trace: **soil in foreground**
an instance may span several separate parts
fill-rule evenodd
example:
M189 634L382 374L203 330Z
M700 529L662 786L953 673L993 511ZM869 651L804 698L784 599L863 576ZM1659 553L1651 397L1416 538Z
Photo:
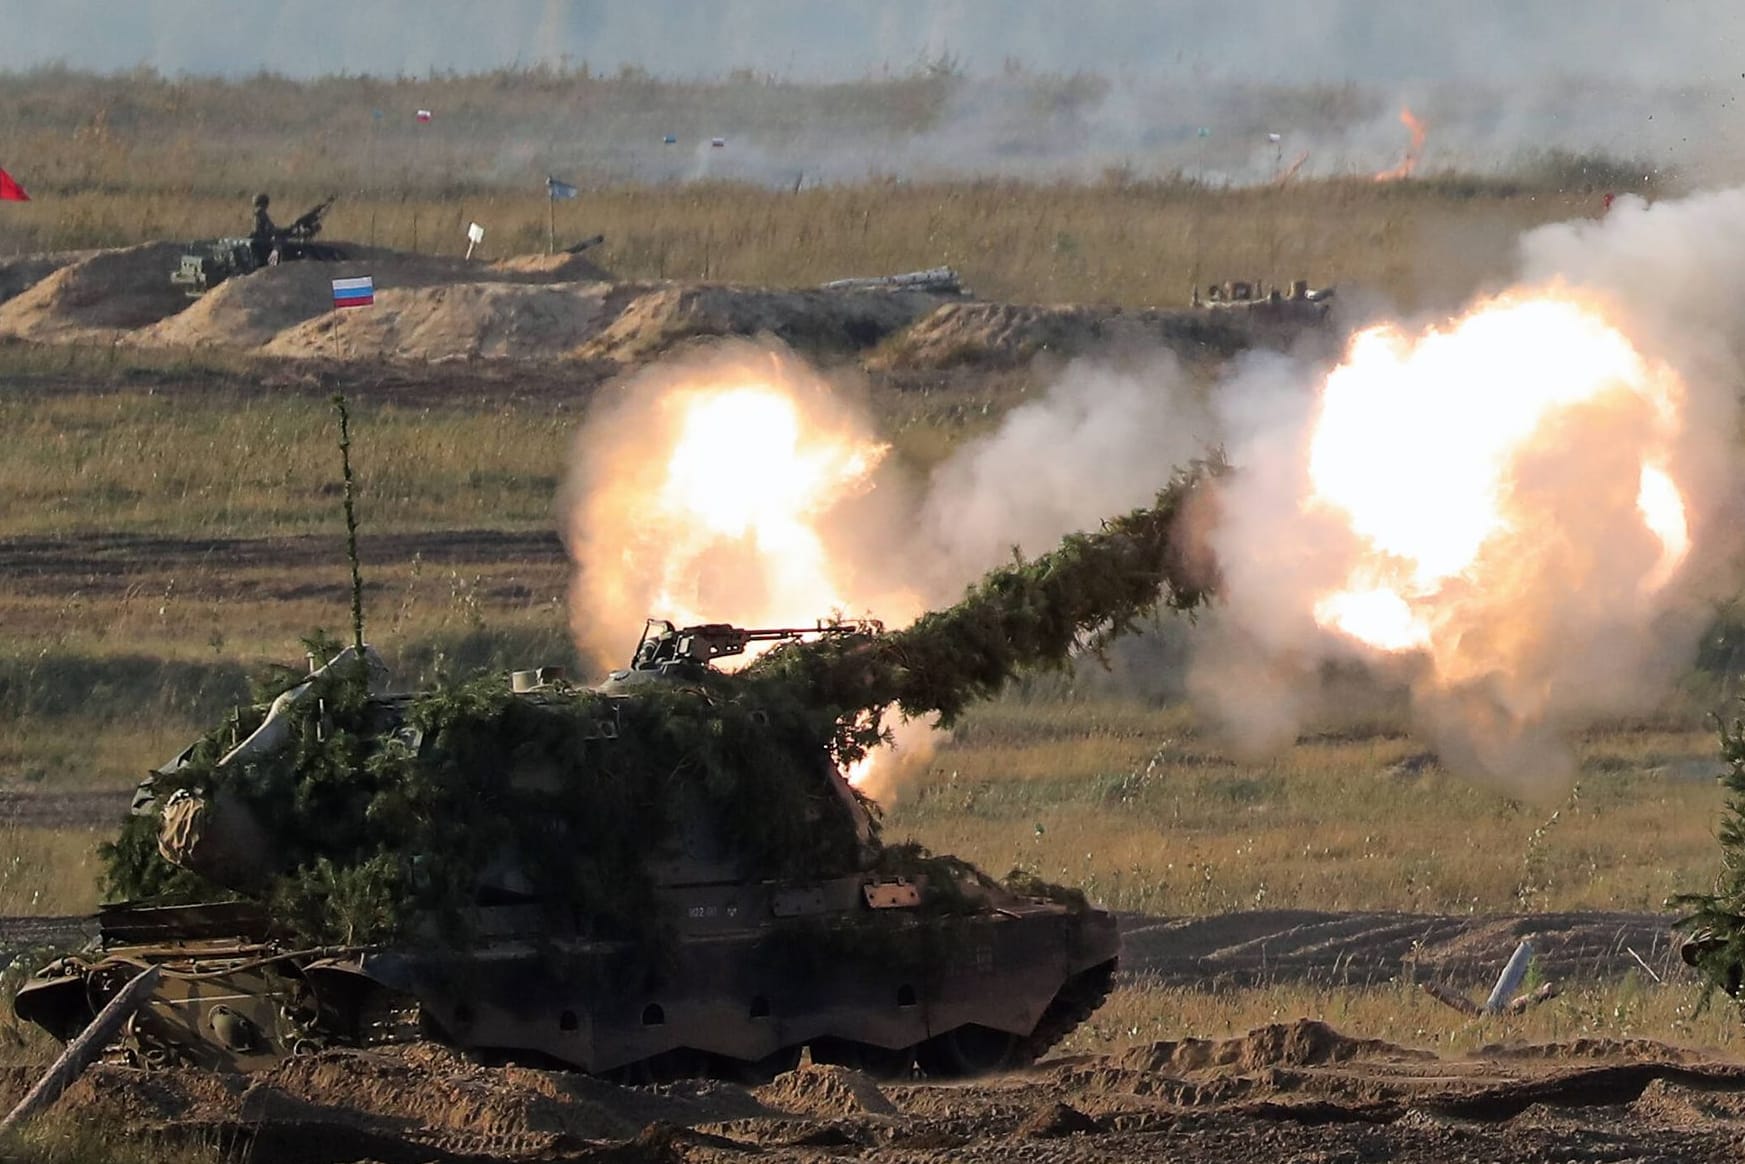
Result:
M882 1161L1349 1160L1731 1160L1745 1137L1745 1066L1650 1042L1598 1040L1485 1050L1458 1060L1345 1035L1322 1023L1302 1019L1222 1040L1182 1040L1135 1047L1119 1054L1053 1060L1021 1073L966 1083L882 1082L843 1068L806 1065L756 1089L713 1081L624 1088L583 1076L518 1067L486 1068L426 1044L393 1052L322 1052L252 1077L97 1067L61 1100L63 1114L181 1142L221 1147L228 1156L256 1161L692 1161L878 1159ZM12 1103L29 1083L29 1071L17 1067L0 1076L0 1102Z

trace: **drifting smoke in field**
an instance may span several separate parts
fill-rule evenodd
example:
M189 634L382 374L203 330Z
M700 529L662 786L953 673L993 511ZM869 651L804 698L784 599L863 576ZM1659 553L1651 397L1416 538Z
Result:
M1029 557L1051 550L1066 533L1095 528L1101 519L1151 502L1171 467L1199 455L1214 438L1214 418L1190 392L1186 377L1173 359L1162 353L1142 369L1107 366L1088 361L1070 365L1042 399L1013 408L994 432L962 446L933 473L922 504L919 528L927 554L919 565L930 584L927 596L931 602L952 601L981 574L1008 561L1015 550Z
M1410 688L1417 719L1451 765L1529 789L1566 780L1571 764L1563 733L1595 717L1651 706L1690 657L1717 562L1729 552L1732 420L1745 285L1745 194L1735 192L1652 206L1623 199L1606 220L1540 229L1522 239L1522 283L1451 321L1427 329L1373 328L1355 337L1342 363L1311 393L1291 385L1301 371L1272 361L1250 369L1221 396L1237 474L1224 494L1213 544L1225 578L1225 604L1197 668L1195 688L1246 745L1275 747L1294 734L1326 662L1356 663Z

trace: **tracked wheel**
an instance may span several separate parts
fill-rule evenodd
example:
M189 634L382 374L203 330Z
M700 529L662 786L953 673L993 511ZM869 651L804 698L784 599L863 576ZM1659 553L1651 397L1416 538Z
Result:
M1118 962L1112 959L1080 972L1066 982L1051 1001L1031 1035L1023 1041L1022 1054L1026 1062L1033 1062L1080 1025L1103 1004L1112 989Z
M922 1072L930 1078L960 1078L992 1074L1030 1063L1033 1057L1025 1053L1025 1041L1016 1035L973 1024L967 1024L929 1039L918 1047L917 1060Z

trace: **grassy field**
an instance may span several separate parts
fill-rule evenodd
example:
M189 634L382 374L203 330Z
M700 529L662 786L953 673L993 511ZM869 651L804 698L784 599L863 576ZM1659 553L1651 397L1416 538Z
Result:
M1010 697L974 710L924 772L900 787L886 825L1000 872L1017 866L1085 889L1115 908L1166 914L1201 914L1266 907L1474 912L1586 908L1657 909L1675 891L1707 881L1716 860L1714 825L1721 798L1714 782L1679 774L1715 751L1715 737L1696 722L1590 733L1576 743L1581 770L1577 788L1548 788L1541 803L1524 802L1418 763L1423 748L1394 723L1302 737L1291 749L1262 763L1232 760L1185 706L1153 707L1118 701Z
M972 712L898 791L885 832L967 857L997 874L1018 866L1077 886L1109 906L1178 915L1275 906L1468 912L1659 908L1670 893L1706 887L1717 865L1721 790L1700 771L1717 746L1704 714L1725 707L1712 685L1695 684L1652 720L1593 729L1576 740L1580 780L1530 803L1424 765L1398 711L1316 725L1279 756L1239 760L1187 707L1164 696L1180 678L1130 670L1037 682ZM224 541L337 532L336 454L326 384L262 387L260 370L222 357L0 347L0 422L10 437L0 471L0 549L19 538L95 556L81 574L0 583L0 789L125 789L223 714L263 663L298 661L302 634L345 626L346 565L338 554L285 565L230 560ZM886 183L793 190L723 183L601 186L558 210L561 239L605 231L602 262L626 278L695 277L785 283L952 263L987 297L1170 305L1204 279L1303 276L1410 308L1446 304L1506 277L1520 229L1597 210L1581 182L1508 183L1446 177L1387 186L1353 179L1239 190L1116 174L1088 184ZM0 214L0 254L238 232L254 187L271 186L279 208L330 193L327 166L344 176L330 236L458 254L468 220L489 225L489 255L544 249L547 205L523 169L431 182L445 155L407 155L379 181L327 136L271 154L234 150L320 117L297 86L264 79L238 137L206 142L183 121L239 95L153 81L96 92L75 77L34 104L12 100L0 77L0 128L51 160L32 181L36 200ZM563 562L446 558L434 551L452 531L545 532L590 383L572 393L373 393L368 383L347 383L357 424L371 631L414 682L448 668L576 662L565 625ZM1369 1035L1462 1049L1500 1036L1651 1035L1733 1049L1738 1037L1724 1007L1698 1017L1692 990L1634 982L1582 988L1510 1025L1476 1027L1406 987L1337 991L1279 985L1222 995L1131 984L1070 1045L1091 1050L1188 1034L1215 1035L1306 1012ZM96 901L92 832L0 829L0 914L87 911ZM945 390L874 384L873 409L901 458L924 467L1023 393L1024 382ZM97 551L125 537L213 546L155 558L144 540L118 582ZM938 96L923 78L883 94L900 102L890 124L924 123ZM489 87L395 92L396 102L489 101ZM372 560L370 537L430 538L433 551ZM75 112L95 92L104 116Z
M1290 280L1360 287L1408 310L1449 305L1506 276L1520 230L1600 210L1589 192L1495 188L1451 180L1386 185L1356 179L1238 190L1207 189L1189 181L1036 186L1008 182L894 183L785 192L725 183L604 189L558 210L559 245L602 232L607 242L589 254L622 279L705 279L799 286L842 277L951 265L983 297L1020 301L1100 303L1131 307L1186 305L1192 286L1231 279ZM247 233L248 197L76 190L9 208L0 219L0 255ZM350 195L330 213L326 237L429 253L464 254L469 221L487 225L486 258L545 250L548 224L544 197L495 191L452 197ZM312 190L276 197L298 209L324 196Z
M1286 753L1259 762L1234 759L1188 709L1159 695L1180 685L1134 665L1126 674L1040 681L970 713L925 769L900 786L887 831L964 855L998 873L1017 866L1084 887L1109 906L1164 913L1201 913L1261 906L1442 911L1658 907L1670 893L1704 884L1716 861L1717 785L1691 776L1716 749L1703 717L1719 697L1688 696L1654 722L1592 731L1579 740L1580 791L1555 787L1528 804L1407 759L1420 752L1397 709L1317 725ZM289 565L230 559L223 540L338 532L332 409L320 392L227 394L222 378L192 405L186 392L91 389L55 394L35 383L46 370L23 364L12 375L29 391L0 392L0 423L19 436L0 470L0 536L92 547L121 534L191 543L194 551L139 548L125 585L99 573L0 592L0 784L44 788L126 788L245 695L248 673L270 661L295 662L308 631L346 625L346 566L339 551ZM372 402L366 393L355 401L371 628L409 677L424 682L441 666L578 664L566 634L563 559L444 562L438 552L451 529L548 531L579 412L561 399L483 407ZM35 885L17 868L0 895L52 914L91 904L88 868ZM430 548L372 562L372 533ZM936 420L917 426L946 448L963 427ZM913 414L888 399L878 405L887 425Z
M1359 287L1407 310L1448 305L1507 274L1515 235L1534 224L1599 213L1602 191L1658 193L1668 181L1657 168L1602 157L1540 156L1488 175L1432 171L1411 182L1377 183L1362 174L1237 189L1142 155L1067 182L859 176L850 184L803 185L677 171L650 178L665 133L702 143L723 122L777 146L809 133L838 149L878 149L939 125L964 81L947 71L920 69L908 75L829 86L795 86L743 74L704 84L545 71L382 81L366 78L213 80L91 76L58 70L0 77L0 141L8 142L8 165L35 197L0 212L0 255L246 233L252 193L269 190L280 222L336 193L325 237L431 253L462 254L470 221L486 226L485 257L544 251L552 228L542 180L553 172L580 184L583 196L555 208L558 245L604 232L596 258L623 279L695 278L789 285L951 264L980 295L1022 301L1171 306L1186 302L1192 286L1232 279L1291 280ZM1268 125L1333 127L1376 115L1356 92L1341 88L1257 90L1223 115L1248 120L1212 138L1211 166L1234 165ZM1045 119L1096 105L1108 86L1097 77L1011 77L1005 98L1018 110L1011 147L1022 153ZM1194 135L1160 108L1158 134ZM430 126L410 120L415 107L440 111Z

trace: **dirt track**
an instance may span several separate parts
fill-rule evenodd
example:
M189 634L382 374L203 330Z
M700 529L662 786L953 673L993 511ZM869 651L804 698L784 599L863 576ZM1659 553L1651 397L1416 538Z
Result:
M144 580L201 571L220 594L226 579L253 595L260 591L256 579L242 576L253 569L291 579L345 562L343 535L315 535L256 538L174 538L102 532L54 537L0 539L0 575L14 594L63 594L73 587L90 596L125 593ZM549 529L524 533L487 530L445 530L420 533L380 533L363 540L359 551L367 566L421 560L441 564L514 562L524 567L568 571L567 558L559 537Z
M1720 1062L1654 1043L1590 1041L1488 1050L1455 1060L1342 1034L1319 1022L1297 1020L1227 1040L1164 1042L1113 1055L1055 1060L1018 1074L966 1083L876 1082L844 1068L805 1066L758 1089L715 1082L626 1089L572 1074L479 1066L429 1045L396 1052L326 1052L248 1078L98 1067L60 1101L81 1116L228 1149L257 1163L338 1161L818 1161L832 1159L1088 1162L1142 1159L1203 1161L1736 1160L1745 1130L1745 1065ZM0 1104L11 1104L30 1082L29 1070L0 1072Z

